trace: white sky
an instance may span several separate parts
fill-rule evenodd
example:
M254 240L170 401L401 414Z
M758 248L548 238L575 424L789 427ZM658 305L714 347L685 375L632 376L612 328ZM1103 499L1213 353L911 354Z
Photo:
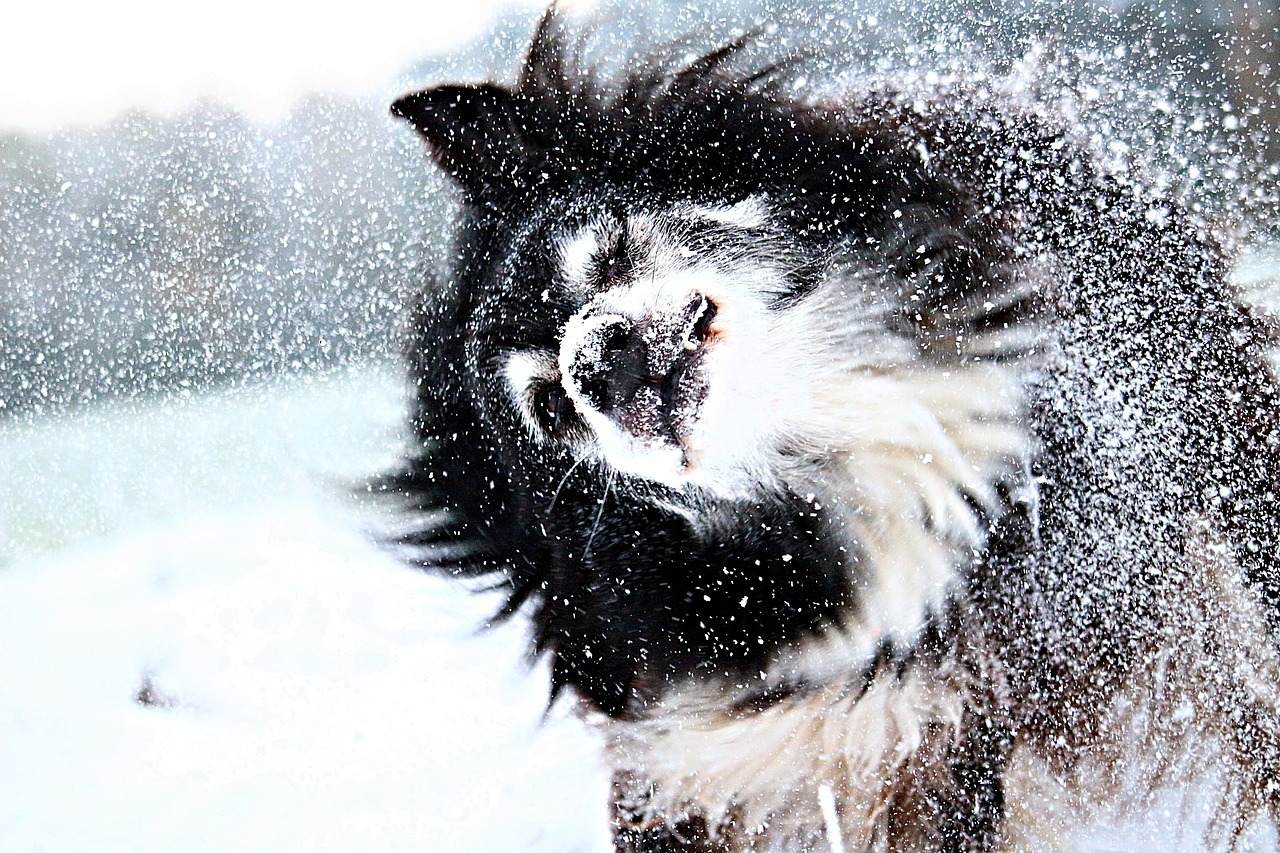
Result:
M6 0L0 34L0 128L41 130L60 125L99 122L132 106L164 111L177 109L201 96L213 96L260 119L281 116L301 93L318 90L358 93L376 90L417 57L478 35L501 5L543 6L542 0L362 0L309 4L279 0L230 0L187 4L174 0Z

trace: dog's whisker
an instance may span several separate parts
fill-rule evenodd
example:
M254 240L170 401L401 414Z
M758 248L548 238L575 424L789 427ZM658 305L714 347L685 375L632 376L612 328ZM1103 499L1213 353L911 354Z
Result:
M572 474L578 467L592 452L589 447L576 457L563 476L560 480L547 507L544 511L544 515L549 515L553 510L558 500L564 486Z
M616 469L611 468L608 473L593 524L584 547L584 559L590 555L593 542L602 519L608 495L610 490L613 485L617 473Z

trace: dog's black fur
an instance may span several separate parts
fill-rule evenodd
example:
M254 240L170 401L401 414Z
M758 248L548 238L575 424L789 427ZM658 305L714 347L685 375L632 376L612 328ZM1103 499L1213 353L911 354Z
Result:
M786 284L768 310L792 311L834 273L855 266L893 285L884 334L911 341L920 364L940 372L978 363L1015 366L1026 395L1019 422L1032 447L1023 467L993 478L991 500L964 494L982 537L954 566L956 581L913 634L881 636L874 654L850 662L843 695L916 679L961 687L957 727L925 721L914 756L882 779L873 816L840 811L846 839L898 849L985 850L1018 843L1009 825L1009 763L1024 752L1065 780L1117 737L1116 697L1170 702L1176 679L1143 680L1161 659L1215 697L1196 699L1197 738L1215 735L1239 796L1223 806L1231 837L1277 806L1280 730L1274 659L1280 620L1280 408L1264 351L1273 343L1269 326L1240 305L1224 280L1228 263L1211 235L1174 204L1101 172L1070 135L991 96L882 89L818 104L785 93L786 67L749 68L742 40L690 63L649 59L617 81L582 71L553 14L540 27L517 85L446 85L404 97L392 107L423 135L435 160L462 190L452 260L426 282L410 351L417 453L385 485L428 521L405 539L425 567L494 578L510 592L502 616L527 611L537 652L550 656L554 693L567 690L608 719L606 732L645 732L668 698L694 685L724 698L715 712L732 721L767 712L817 713L808 701L831 685L806 669L780 681L763 675L784 653L851 621L875 582L834 501L816 499L791 482L727 496L698 486L676 487L618 471L592 452L592 428L562 391L535 391L535 429L514 405L502 370L509 352L560 350L567 324L585 308L557 265L557 236L603 216L768 199L770 245L788 258ZM830 825L780 829L795 792L777 791L776 803L664 800L667 779L641 762L617 763L616 840L619 850L730 849L817 845ZM627 280L637 262L625 245L592 257L588 277L602 288ZM715 251L720 235L715 224L681 235L696 251ZM1157 751L1183 742L1154 722L1138 740ZM1225 606L1205 588L1233 579L1245 582ZM964 349L988 337L1003 341L994 352ZM1246 648L1252 672L1233 657L1232 641ZM1258 623L1262 634L1232 637L1233 629ZM1186 629L1193 615L1211 627Z

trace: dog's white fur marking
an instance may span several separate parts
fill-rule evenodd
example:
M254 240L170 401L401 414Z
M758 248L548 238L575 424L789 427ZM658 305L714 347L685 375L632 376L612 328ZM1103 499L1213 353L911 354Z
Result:
M752 196L735 204L726 206L692 206L688 212L693 216L726 225L746 229L755 229L764 227L768 221L768 211L764 200L758 196Z
M840 828L835 797L831 785L823 784L818 787L818 797L825 824L828 844L832 853L845 853L843 834Z
M612 765L659 782L647 806L656 815L704 814L712 825L729 817L726 811L733 803L741 810L732 817L750 832L769 828L770 838L783 840L783 849L810 849L822 843L827 820L821 809L820 789L828 786L840 802L839 830L849 849L877 849L874 842L883 840L886 798L890 794L881 781L895 778L925 744L926 736L938 738L938 745L958 737L965 696L960 686L943 684L929 675L910 670L899 679L895 674L878 677L863 693L861 685L842 680L803 696L755 712L725 713L722 692L711 689L683 693L664 700L662 711L646 722L605 723Z
M871 577L862 602L861 625L901 643L911 643L922 626L926 612L941 604L954 580L956 565L982 546L982 529L967 498L991 509L996 499L992 484L1020 473L1031 447L1018 421L1021 399L1015 379L1005 367L970 366L951 376L920 372L889 379L880 377L851 381L846 387L852 397L863 399L868 427L848 449L844 467L834 475L845 479L845 494L850 496L848 524L867 557L865 567Z
M592 262L599 248L604 226L604 222L597 222L576 232L560 243L559 250L560 264L562 275L572 291L580 293L585 292L587 286L586 282Z

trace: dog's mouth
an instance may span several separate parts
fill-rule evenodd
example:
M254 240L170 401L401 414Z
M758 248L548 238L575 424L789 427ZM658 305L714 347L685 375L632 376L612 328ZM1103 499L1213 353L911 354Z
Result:
M562 369L569 387L605 444L614 432L630 446L622 455L659 456L668 461L677 451L679 472L685 472L697 461L690 442L710 388L708 357L718 335L719 306L704 294L695 291L671 310L652 310L633 317L632 312L587 308L569 325L561 356Z

